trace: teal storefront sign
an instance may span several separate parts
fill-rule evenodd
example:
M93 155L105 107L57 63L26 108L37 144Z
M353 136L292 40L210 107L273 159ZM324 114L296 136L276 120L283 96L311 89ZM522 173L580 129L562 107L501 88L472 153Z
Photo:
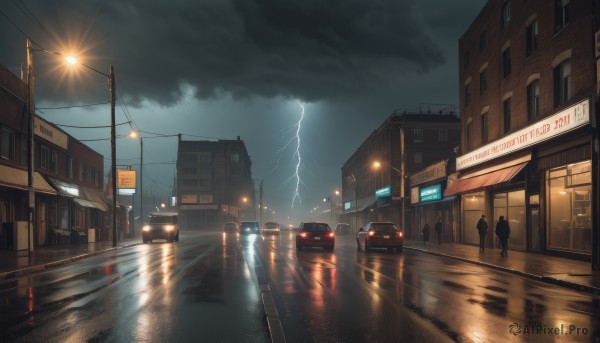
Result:
M442 193L441 184L437 184L437 185L430 186L422 188L419 189L419 202L425 202L430 201L441 200L442 198Z
M391 186L388 185L388 186L381 188L375 191L375 194L377 198L386 197L390 197L391 195Z

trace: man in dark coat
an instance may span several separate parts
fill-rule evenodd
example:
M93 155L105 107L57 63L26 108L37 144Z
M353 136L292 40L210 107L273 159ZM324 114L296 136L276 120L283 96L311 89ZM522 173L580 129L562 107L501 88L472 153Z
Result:
M508 241L510 234L510 228L509 224L505 219L504 221L504 216L500 216L496 226L495 232L498 237L500 241L502 250L501 255L502 256L507 257L507 249Z
M421 235L422 233L422 237L424 244L425 245L427 244L425 243L429 240L429 236L430 228L429 224L425 224L422 230Z
M439 245L441 245L442 235L443 225L441 217L439 217L438 220L434 226L438 242Z
M485 251L485 239L488 229L488 225L485 219L485 215L482 214L481 218L478 222L476 227L479 233L479 239L480 237L479 243L480 251Z

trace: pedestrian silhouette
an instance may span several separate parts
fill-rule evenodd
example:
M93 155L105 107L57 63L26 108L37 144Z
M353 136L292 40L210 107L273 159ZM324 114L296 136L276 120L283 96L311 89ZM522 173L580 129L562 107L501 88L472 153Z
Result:
M501 256L507 257L507 249L508 241L510 234L510 228L509 224L505 219L504 221L504 216L500 216L496 226L495 232L499 239L501 244Z
M485 219L485 215L482 214L482 215L478 222L476 227L479 233L479 245L480 251L485 251L485 239L488 229L488 225Z
M438 242L438 245L441 245L443 226L443 225L441 217L439 217L438 220L434 226Z
M430 228L429 224L425 224L423 228L422 229L421 233L424 245L426 245L426 243L429 239L429 236Z

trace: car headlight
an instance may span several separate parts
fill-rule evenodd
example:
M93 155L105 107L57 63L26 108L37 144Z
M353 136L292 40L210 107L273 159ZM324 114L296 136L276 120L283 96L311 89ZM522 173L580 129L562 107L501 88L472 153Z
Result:
M142 230L146 232L150 231L150 229L151 229L149 225L144 225L142 229Z
M165 225L165 230L169 232L174 230L174 226L172 225L167 225L166 227Z

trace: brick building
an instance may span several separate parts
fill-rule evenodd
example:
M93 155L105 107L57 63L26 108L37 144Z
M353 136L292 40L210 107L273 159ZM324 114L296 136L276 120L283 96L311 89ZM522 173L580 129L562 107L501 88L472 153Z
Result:
M413 209L409 201L409 188L408 178L416 171L452 155L454 147L459 144L460 132L460 120L454 111L447 110L439 111L420 110L407 112L396 111L360 145L358 149L342 166L342 204L341 221L348 223L355 229L370 221L391 221L404 228L405 234L410 238L415 238L419 228L415 228ZM376 171L373 167L373 162L379 162L380 166Z
M88 229L94 229L99 239L109 239L108 226L109 205L103 189L103 156L91 149L56 126L35 115L34 122L34 172L33 183L35 194L35 213L33 225L33 244L38 246L87 241ZM27 85L7 69L0 65L0 221L3 227L0 248L9 248L14 247L11 237L15 238L18 222L26 222L28 217L28 144Z
M230 221L253 220L255 211L254 187L251 175L251 162L244 141L239 138L235 140L203 141L184 141L180 136L178 146L176 182L176 193L179 206L180 224L183 228L194 229L220 229L223 223Z
M595 61L594 14L598 12L593 1L556 1L534 0L525 1L489 0L459 41L459 74L461 125L461 151L456 162L456 180L445 192L446 196L461 195L461 212L462 228L458 240L468 244L478 244L475 225L481 214L486 214L490 227L494 226L500 215L507 217L512 230L509 247L513 249L555 254L584 259L593 258L592 267L600 269L598 210L598 145L596 123L597 66ZM487 246L492 246L494 235L488 235Z

